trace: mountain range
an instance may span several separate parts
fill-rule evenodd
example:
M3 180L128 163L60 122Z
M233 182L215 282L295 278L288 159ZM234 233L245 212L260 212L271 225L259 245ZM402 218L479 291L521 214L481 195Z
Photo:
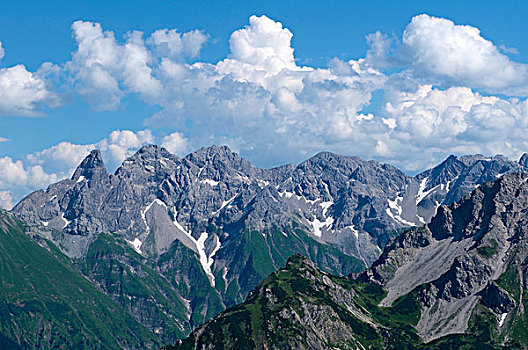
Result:
M459 255L470 248L469 238L463 243L446 243L449 230L442 230L449 218L447 209L462 205L481 183L509 178L503 174L528 171L528 154L516 162L499 155L491 158L478 155L457 157L451 156L437 166L412 177L390 165L323 152L298 165L287 165L270 169L257 168L226 147L211 146L179 158L159 146L149 145L127 159L112 175L107 172L99 151L94 150L84 159L71 177L28 195L13 208L12 214L24 222L25 231L48 252L52 251L103 295L116 304L125 315L130 315L138 325L150 331L149 348L161 343L174 343L208 320L245 299L249 292L268 276L284 266L291 255L302 254L314 263L312 269L322 276L354 275L356 280L368 285L376 285L388 293L380 302L383 307L388 307L421 287L428 286L428 292L420 291L421 316L417 324L407 326L417 330L416 337L428 342L466 329L473 310L482 293L501 294L505 289L488 288L444 283L444 289L463 287L465 298L453 305L453 295L438 297L438 287L431 278L448 278L467 265L449 270L451 263L470 264ZM502 249L501 240L478 248L489 254ZM470 238L480 229L489 213L484 213L479 223L465 229ZM480 283L497 279L496 264L487 267L495 275L484 277ZM486 267L475 259L475 268ZM462 315L454 314L461 307Z
M528 254L527 212L528 208L528 173L515 173L482 185L458 202L448 206L443 205L430 223L421 227L408 230L388 244L379 259L370 268L359 274L347 277L332 276L314 267L313 263L299 255L292 256L285 268L273 274L251 292L245 302L227 310L194 331L191 336L168 349L236 349L240 348L265 349L528 349L526 308L528 304L525 296Z

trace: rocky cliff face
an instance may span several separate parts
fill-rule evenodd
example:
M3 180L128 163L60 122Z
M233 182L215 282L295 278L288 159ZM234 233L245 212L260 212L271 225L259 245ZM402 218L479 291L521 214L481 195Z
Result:
M410 177L390 165L323 152L296 166L288 165L272 169L258 169L225 147L204 148L181 159L156 146L146 146L124 162L114 175L107 173L100 154L96 149L80 165L71 178L49 186L48 190L34 192L19 203L13 210L16 215L45 232L55 241L60 242L63 250L71 257L83 257L93 236L101 232L114 232L127 239L136 250L145 256L157 256L167 251L173 241L178 240L206 260L210 258L229 240L226 235L240 228L267 232L274 226L280 228L296 224L319 242L336 245L347 254L355 256L367 264L373 261L390 238L390 233L405 227L416 226L429 222L439 205L453 203L474 189L478 184L495 179L503 174L525 169L523 162L515 163L501 156L489 159L481 156L450 157L441 164L414 177ZM212 226L223 231L220 235L210 230Z
M506 174L494 181L483 184L454 204L440 208L429 224L403 232L399 237L389 243L380 257L371 268L352 278L335 277L317 270L309 261L299 256L294 256L284 269L272 275L251 292L243 304L229 309L197 329L188 338L169 349L229 349L244 348L267 349L446 349L457 348L480 349L528 349L528 321L525 311L528 304L525 296L528 254L528 173Z
M502 176L499 180L481 185L460 201L449 206L441 206L437 214L429 224L417 229L409 230L388 245L381 256L370 269L362 274L360 278L381 284L389 292L380 305L389 306L400 297L414 291L419 293L422 309L420 319L416 326L419 334L424 340L429 341L446 335L464 332L477 305L482 304L490 308L495 316L497 325L501 332L507 332L524 322L525 263L528 256L527 243L528 177L527 173L516 173Z
M201 349L364 349L429 349L526 349L526 341L517 341L513 339L505 339L506 332L499 333L497 323L489 306L484 305L484 301L499 301L500 295L492 292L485 296L472 313L466 333L445 336L427 343L417 335L416 326L420 319L421 307L419 293L415 291L399 298L389 307L378 305L387 294L379 284L329 275L317 269L305 258L295 255L288 262L285 268L273 274L252 291L244 303L229 309L197 329L186 339L166 348L168 350Z
M401 230L428 222L440 205L460 198L482 182L499 177L504 173L525 169L523 165L499 156L490 159L480 156L450 157L441 164L414 177L410 177L390 165L323 152L296 166L288 165L271 169L256 168L226 147L213 147L201 149L181 159L156 146L146 146L125 161L114 174L107 174L99 151L93 151L79 166L72 177L30 194L13 208L13 213L31 225L40 236L53 242L79 265L84 274L124 306L129 307L134 316L153 331L174 333L174 320L166 318L163 325L155 325L156 315L174 312L182 323L180 330L191 329L229 306L242 301L246 294L268 275L284 265L291 254L303 253L325 271L342 274L360 271L378 257L386 243ZM132 286L157 284L164 292L158 295L151 289L139 294ZM177 300L177 312L168 307L170 300ZM107 264L93 262L103 256ZM153 283L152 276L160 280Z
M346 278L329 275L315 268L311 262L299 255L294 255L288 262L285 268L272 275L251 292L244 303L229 309L197 329L185 340L166 349L365 349L369 348L376 349L409 349L421 343L412 330L412 324L416 318L415 311L412 307L416 302L415 298L400 301L398 305L388 309L375 307L375 303L383 293L380 287L374 284L371 289L365 285L357 284ZM400 330L401 334L393 333L389 326Z

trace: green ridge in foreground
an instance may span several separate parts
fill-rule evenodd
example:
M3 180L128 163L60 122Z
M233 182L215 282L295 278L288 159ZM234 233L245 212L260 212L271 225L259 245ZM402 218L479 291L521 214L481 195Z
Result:
M98 290L87 280L78 273L73 265L69 264L65 258L43 248L26 235L22 223L0 208L0 349L47 349L51 348L68 349L120 349L125 348L146 349L160 347L155 335L138 323L115 302Z
M466 334L446 336L426 345L418 336L414 327L420 318L420 302L417 290L397 299L391 307L378 307L379 302L387 295L382 287L374 283L366 283L344 277L337 277L318 270L310 261L299 255L293 255L288 261L286 268L272 274L249 294L245 302L229 309L197 329L186 339L173 346L167 346L165 350L216 349L419 349L504 349L494 337L496 320L485 306L479 304L471 317Z

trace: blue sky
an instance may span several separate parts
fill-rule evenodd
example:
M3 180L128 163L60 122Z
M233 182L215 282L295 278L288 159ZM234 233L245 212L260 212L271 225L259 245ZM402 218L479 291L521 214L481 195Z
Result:
M0 206L8 207L29 191L66 176L92 147L100 147L111 170L144 143L159 143L181 156L199 147L217 143L225 143L259 166L271 166L302 160L319 151L326 150L392 163L413 174L452 154L481 153L488 155L499 153L515 158L528 148L523 138L528 124L528 78L527 3L520 1L498 2L412 1L262 1L84 1L24 2L4 1L0 6L0 142Z

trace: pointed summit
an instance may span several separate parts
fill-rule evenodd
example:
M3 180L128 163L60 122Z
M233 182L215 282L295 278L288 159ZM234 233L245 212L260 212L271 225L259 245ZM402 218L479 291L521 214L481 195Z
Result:
M429 171L424 172L426 176L430 176L429 185L434 186L451 181L459 175L463 170L467 166L458 157L454 155L449 155L443 162L431 169L430 173L428 175Z
M521 166L526 167L528 168L528 153L524 153L521 157L518 162Z
M204 167L206 163L211 162L222 168L228 167L245 171L249 171L249 169L253 168L251 164L243 158L241 158L239 154L233 151L227 146L221 146L213 145L209 147L204 147L192 153L188 154L185 158L185 160L189 161L200 167Z
M217 145L213 145L208 147L203 147L196 151L188 155L188 157L198 158L211 159L216 156L221 156L219 157L225 158L240 159L240 157L237 153L232 151L228 146L223 145L219 146Z
M77 168L72 177L72 180L77 182L82 180L83 178L89 180L96 177L100 177L102 175L107 175L107 171L104 164L100 151L94 148L90 153L81 163Z
M142 146L136 153L125 159L121 167L116 170L116 174L117 174L124 169L141 169L152 169L148 171L160 170L161 168L165 169L173 167L180 163L180 159L161 146L151 144Z
M165 158L172 159L176 161L178 160L178 157L172 154L167 150L163 147L153 144L149 144L143 146L134 154L124 161L131 161L136 163L140 162L141 163L150 162Z

